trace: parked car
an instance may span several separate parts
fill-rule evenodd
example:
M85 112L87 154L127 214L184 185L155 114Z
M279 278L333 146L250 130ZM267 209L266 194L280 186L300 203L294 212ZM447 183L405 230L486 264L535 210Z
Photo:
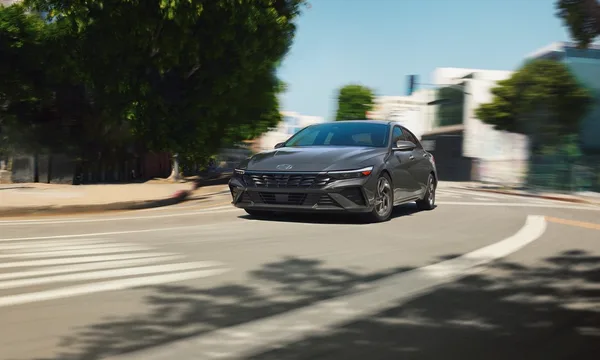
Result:
M242 208L251 216L268 216L274 212L288 211L295 212L327 212L360 213L375 222L387 221L390 217L394 206L415 201L419 209L430 210L435 208L435 195L438 177L434 157L425 150L415 135L402 125L389 121L356 120L324 123L306 127L284 142L276 145L275 149L259 153L245 160L235 169L229 184L234 206Z

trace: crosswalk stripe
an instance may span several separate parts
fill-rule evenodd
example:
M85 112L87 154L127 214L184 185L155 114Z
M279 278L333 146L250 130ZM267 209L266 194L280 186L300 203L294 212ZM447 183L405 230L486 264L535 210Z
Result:
M130 259L154 257L165 256L173 256L173 253L163 253L147 252L149 253L129 254L118 254L114 255L92 256L79 257L39 260L19 261L0 263L0 269L5 268L30 267L40 266L61 265L84 263L98 262Z
M124 246L118 247L106 249L82 250L53 251L49 251L15 254L8 254L0 255L0 259L23 258L46 258L64 256L89 255L98 254L117 253L130 252L150 250L151 248L140 246L133 246L129 247Z
M129 243L108 243L104 243L92 244L79 245L67 246L60 246L43 248L44 253L48 253L61 251L82 250L88 249L92 250L99 249L122 248L130 248L134 247L139 248L140 245ZM8 248L0 250L10 250L7 252L12 254L32 252L30 248L17 248L12 249ZM33 251L36 252L41 252L43 251ZM36 250L40 250L38 247Z
M231 270L226 268L220 269L208 269L196 271L190 271L178 273L157 275L115 280L81 285L72 286L51 290L0 297L0 307L4 307L36 302L51 300L108 291L123 290L130 288L189 280L218 275Z
M83 239L81 240L52 241L30 242L24 242L4 243L0 243L0 251L4 250L21 249L43 249L48 248L59 247L64 245L68 246L85 245L107 243L106 239Z
M104 262L86 263L78 265L62 266L48 267L37 270L0 274L0 281L7 280L11 280L39 276L44 276L65 273L73 273L94 270L116 268L131 266L142 265L152 263L158 263L167 261L180 259L185 256L179 255L172 255L170 256L166 256L152 257L137 259L113 261Z
M196 262L184 263L146 266L131 268L124 268L82 273L62 275L51 276L39 278L16 280L0 282L0 289L9 289L21 287L41 285L51 283L77 281L94 280L141 275L192 270L215 266L214 263Z

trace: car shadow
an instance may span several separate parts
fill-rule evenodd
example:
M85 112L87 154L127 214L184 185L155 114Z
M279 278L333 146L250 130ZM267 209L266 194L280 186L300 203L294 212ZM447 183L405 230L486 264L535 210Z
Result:
M367 225L372 223L365 220L365 218L356 214L326 214L304 213L290 213L282 212L280 213L274 213L273 215L261 217L256 217L248 215L240 215L239 218L251 221L287 222L292 223L332 224L351 225ZM403 204L395 207L389 220L391 220L412 215L422 211L417 208L416 204Z

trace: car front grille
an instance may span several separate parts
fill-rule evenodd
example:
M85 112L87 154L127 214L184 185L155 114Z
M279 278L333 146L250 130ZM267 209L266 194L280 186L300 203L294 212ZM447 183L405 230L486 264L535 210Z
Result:
M317 174L291 174L269 173L251 173L245 175L244 180L250 186L254 186L258 188L317 188L322 187L330 183L333 180L325 175Z
M306 199L307 194L303 193L270 193L260 192L259 195L261 199L265 204L278 205L302 205Z

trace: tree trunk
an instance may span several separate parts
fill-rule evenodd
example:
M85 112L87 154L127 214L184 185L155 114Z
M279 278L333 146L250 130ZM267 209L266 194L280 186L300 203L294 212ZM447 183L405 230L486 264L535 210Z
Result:
M169 175L169 180L174 181L178 181L180 180L179 167L178 154L174 154L173 156L172 167L172 171L170 177Z

